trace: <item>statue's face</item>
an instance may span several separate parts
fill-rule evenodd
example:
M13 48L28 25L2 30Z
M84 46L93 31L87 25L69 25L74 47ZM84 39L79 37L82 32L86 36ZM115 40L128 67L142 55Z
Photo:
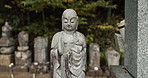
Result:
M69 11L64 14L63 15L62 20L63 30L72 31L76 30L77 28L78 22L78 18L75 12L71 11Z

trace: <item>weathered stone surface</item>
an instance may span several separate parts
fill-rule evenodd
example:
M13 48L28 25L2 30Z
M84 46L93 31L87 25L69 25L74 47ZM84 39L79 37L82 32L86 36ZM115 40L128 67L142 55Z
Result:
M90 70L94 70L94 67L98 67L99 71L100 69L100 48L98 44L96 43L91 43L89 46L89 62L90 60L89 65Z
M110 69L111 70L111 74L110 78L133 78L128 72L128 70L127 72L124 68L123 70L123 66L112 65Z
M125 5L126 3L125 10L125 18L126 16L125 20L127 20L126 23L127 26L126 27L125 37L126 45L125 63L125 66L130 73L136 78L147 78L148 76L148 45L148 17L147 19L148 15L148 1L146 0L125 0Z
M44 63L42 62L47 62L48 60L48 39L43 37L38 37L34 39L34 51L35 59L34 57L35 62Z
M9 22L5 22L5 24L6 25L2 26L2 36L5 37L10 37L11 35L12 27L7 23Z
M120 61L119 63L120 59L120 54L111 47L107 48L107 49L105 53L105 55L107 59L108 66L110 69L110 65L119 65Z
M0 38L0 44L1 48L3 46L13 46L15 44L15 40L13 38L7 37L4 37Z
M27 50L28 51L15 51L15 64L19 66L29 66L31 63L31 51Z
M116 49L122 52L125 52L124 48L124 44L125 44L121 35L116 33L115 34L115 43Z
M15 49L15 47L13 46L9 46L11 47L1 47L0 49L0 53L7 54L13 53Z
M86 45L85 36L81 33L77 31L78 25L78 17L76 12L72 9L67 9L63 12L62 19L62 30L64 31L58 32L53 36L51 47L50 56L51 68L52 74L52 78L85 78L86 66Z
M0 54L0 65L9 66L10 63L14 63L13 60L13 55L11 54Z
M27 46L19 46L17 47L18 51L25 51L29 49L29 47Z
M29 36L27 32L26 31L22 31L18 34L18 38L19 46L27 46L29 41Z
M48 72L49 72L49 63L48 62L46 63L39 63L36 65L32 64L30 67L30 68L29 72L32 73L37 73L44 74Z

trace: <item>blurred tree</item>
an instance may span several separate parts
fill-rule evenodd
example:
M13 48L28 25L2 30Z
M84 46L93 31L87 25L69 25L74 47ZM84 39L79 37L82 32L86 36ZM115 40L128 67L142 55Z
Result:
M70 8L74 9L78 13L79 19L79 31L85 34L88 45L91 42L96 42L103 46L104 43L101 42L106 41L107 38L111 38L111 40L113 39L112 35L108 35L117 31L114 30L116 27L116 23L120 21L119 20L123 18L124 17L116 13L114 9L118 8L120 6L113 3L116 2L114 1L122 3L120 1L116 0L71 0L1 0L0 3L1 4L0 7L3 9L0 9L0 25L4 24L4 21L9 21L12 26L13 26L14 30L14 34L16 34L17 35L19 31L23 30L27 31L34 37L39 35L41 36L45 36L49 38L49 40L50 42L53 35L53 34L60 30L61 30L61 17L62 13L66 8ZM107 26L112 26L113 28L114 29L110 31L109 32L108 28L101 30L103 29L97 27L101 27L109 27ZM111 21L111 23L107 22L107 16ZM108 11L108 10L110 8L114 11ZM123 11L123 9L121 9L117 11ZM101 41L99 41L101 37L102 37ZM102 33L102 35L98 35L101 33Z

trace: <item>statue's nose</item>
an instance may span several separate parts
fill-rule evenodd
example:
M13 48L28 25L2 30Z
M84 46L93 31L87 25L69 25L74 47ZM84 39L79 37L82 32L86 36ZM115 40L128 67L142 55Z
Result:
M68 25L70 25L70 22L68 22Z

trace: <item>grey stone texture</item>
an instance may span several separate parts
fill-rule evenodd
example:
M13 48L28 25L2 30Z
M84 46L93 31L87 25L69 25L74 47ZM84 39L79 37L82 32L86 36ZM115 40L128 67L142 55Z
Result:
M11 46L15 45L15 40L13 38L9 37L1 37L0 40L0 46L2 47Z
M7 21L3 27L2 25L2 37L0 39L0 53L5 54L9 54L13 53L15 49L14 44L15 46L15 41L11 36L11 32L12 28L8 23Z
M63 12L62 17L62 30L64 31L58 32L53 36L53 37L51 45L50 58L52 77L50 78L85 78L86 64L86 45L85 36L81 33L77 31L76 31L78 27L78 17L76 12L72 9L67 9Z
M105 51L105 55L107 60L108 66L110 69L110 65L119 65L120 63L120 55L114 48L110 47L106 49L108 50Z
M124 44L125 44L121 35L117 33L116 32L114 36L115 38L115 46L116 50L118 50L122 52L126 51L124 49Z
M134 78L128 73L129 72L124 69L123 70L123 66L112 65L110 69L111 71L110 75L111 73L110 78Z
M35 59L34 57L35 62L37 62L42 63L47 62L49 57L48 56L48 38L38 36L38 37L34 39L34 53Z
M27 32L25 31L21 31L18 35L18 40L19 46L17 47L18 51L15 51L15 64L19 67L17 68L22 67L28 67L30 65L31 65L32 56L31 58L32 55L31 50L30 52L28 44L29 40L29 36Z
M31 63L31 53L28 49L27 51L15 51L15 64L19 66L29 66Z
M15 49L15 47L13 46L9 46L11 47L2 47L0 48L0 52L3 54L8 54L12 53Z
M94 67L98 67L100 70L100 48L98 44L96 43L91 43L89 46L89 65L90 69L94 69Z
M27 32L26 31L22 31L18 34L18 38L19 46L27 46L29 41L29 36Z
M125 17L126 25L127 25L126 27L125 38L126 44L125 48L126 46L125 62L125 66L130 73L136 78L147 78L148 76L148 1L146 0L125 0L125 13L126 13L125 15L126 19Z
M90 43L89 48L89 65L88 74L90 75L94 75L95 72L98 72L97 76L98 75L102 75L102 71L100 67L100 48L98 44L96 43ZM97 69L97 70L96 71L96 69Z
M5 22L5 24L6 25L2 26L2 37L10 37L11 35L12 27L7 23L9 22Z

